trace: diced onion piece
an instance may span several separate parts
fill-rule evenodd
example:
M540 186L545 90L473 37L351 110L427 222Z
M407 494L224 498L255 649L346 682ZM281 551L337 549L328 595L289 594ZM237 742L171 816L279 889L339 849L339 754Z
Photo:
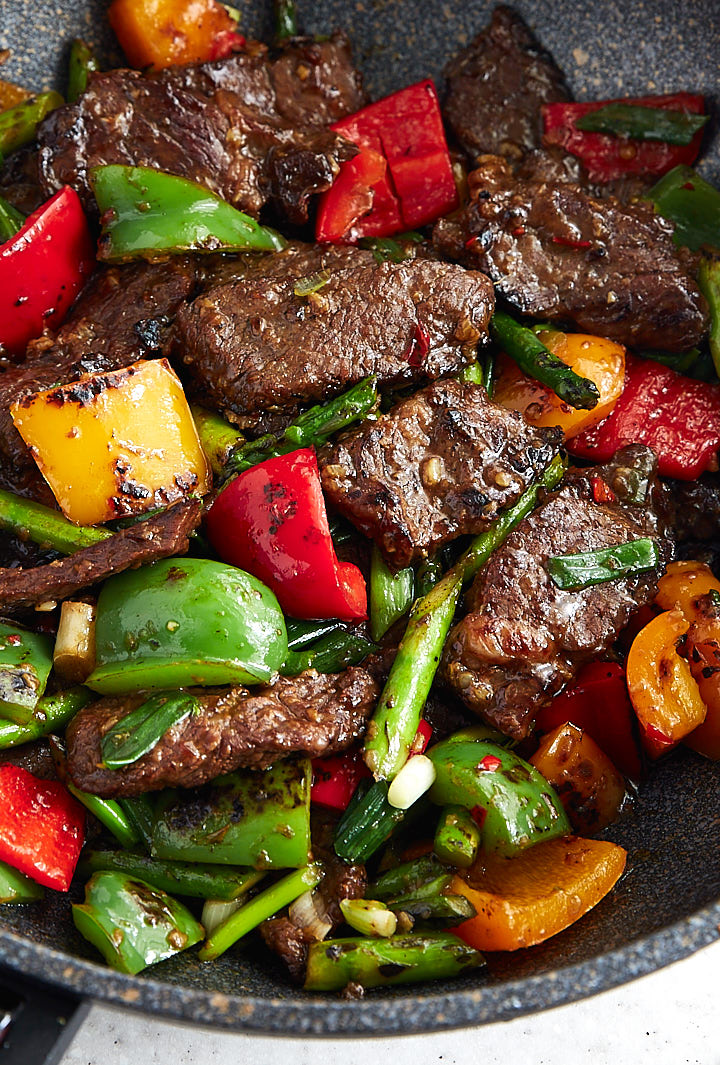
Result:
M383 903L375 900L357 899L342 899L340 903L340 908L346 921L350 926L361 934L378 938L385 938L393 935L397 928L397 916Z
M62 603L60 619L53 656L54 669L65 682L72 684L83 683L95 667L95 622L96 610L95 605L83 602L67 601Z
M431 787L435 780L436 773L434 764L426 755L418 754L408 759L390 785L387 798L390 805L398 809L407 809L417 801Z
M332 929L332 924L319 911L314 892L309 890L298 897L289 907L288 915L293 924L302 929L318 941L325 939Z
M223 900L209 899L205 901L202 912L201 923L205 930L207 938L245 903L245 898L232 900Z

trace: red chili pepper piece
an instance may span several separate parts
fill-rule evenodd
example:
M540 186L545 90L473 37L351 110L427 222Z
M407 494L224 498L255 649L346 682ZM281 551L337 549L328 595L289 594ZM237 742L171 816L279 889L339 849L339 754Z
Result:
M624 671L619 664L611 662L592 662L583 667L573 685L555 698L541 710L536 720L537 729L543 734L567 722L571 722L588 733L623 775L635 780L640 779L642 767L634 725L636 718L627 690Z
M629 175L661 175L680 164L692 165L699 152L703 134L703 130L697 131L689 145L679 146L657 141L622 138L600 133L578 130L575 125L576 120L611 103L620 103L700 114L705 112L704 98L700 95L679 92L679 94L581 103L553 103L542 106L545 144L558 145L581 159L592 182L606 182Z
M490 755L486 755L477 765L477 769L482 771L493 772L497 771L501 767L502 763L498 757Z
M457 206L458 199L437 96L433 83L428 79L399 91L334 124L331 128L361 148L361 157L368 152L378 155L385 161L387 169L382 175L374 176L368 162L356 158L342 165L339 177L320 200L316 233L318 241L333 242L354 241L365 236L383 236L426 224ZM352 200L352 208L345 202L349 194ZM349 178L344 177L347 167L351 168ZM346 226L348 216L354 219Z
M267 460L243 472L223 489L207 515L207 531L212 544L222 559L255 575L272 589L286 613L297 618L335 618L358 620L367 618L367 595L364 577L355 565L338 561L330 533L315 453L306 447L287 455Z
M48 201L29 216L20 231L0 248L0 348L13 355L22 355L29 341L42 333L46 325L52 328L58 327L95 264L95 248L78 194L66 185Z
M614 409L603 421L568 441L567 447L572 454L598 462L607 461L622 446L635 442L647 444L657 453L661 475L692 481L707 470L715 467L717 453L720 448L720 386L688 378L659 363L628 355L626 361L624 390Z
M59 781L40 780L24 769L8 763L0 767L0 859L43 885L62 891L68 891L84 840L85 815L83 808Z
M423 753L426 749L432 737L432 726L424 719L420 721L416 735L410 750L410 755L419 754Z
M227 30L216 35L210 47L209 60L215 60L225 58L234 52L245 50L246 44L246 38L241 34L235 31Z
M407 356L407 361L410 366L414 368L418 368L422 365L427 354L430 348L430 335L426 327L419 321L415 326L412 338L408 347Z
M599 475L594 475L591 479L592 488L594 501L599 504L604 503L612 503L616 502L617 497L604 480Z
M487 816L487 810L481 806L477 805L472 808L470 812L473 819L479 828L482 830Z
M363 761L361 749L357 748L340 754L312 760L313 780L311 790L311 802L340 811L346 809L360 781L372 774Z
M567 247L578 250L586 249L591 247L591 242L588 240L578 240L556 236L552 236L552 242Z

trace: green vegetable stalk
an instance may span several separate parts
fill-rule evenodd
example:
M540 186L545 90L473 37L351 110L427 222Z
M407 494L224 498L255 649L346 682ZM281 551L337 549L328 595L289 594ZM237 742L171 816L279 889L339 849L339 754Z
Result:
M0 904L19 903L26 903L41 900L44 896L44 888L33 880L4 862L0 862Z
M171 956L198 943L203 937L203 928L182 904L141 880L131 878L119 872L103 871L94 874L85 888L85 903L72 905L74 923L79 932L100 951L110 966L120 972L136 974L148 966Z
M563 806L552 788L535 768L508 749L483 741L461 741L445 740L426 752L436 768L436 779L429 792L430 800L440 805L460 805L471 811L482 824L482 849L511 858L526 847L541 841L560 837L570 833L570 827Z
M711 318L709 335L708 339L711 355L716 373L720 378L720 253L711 257L707 254L701 261L698 279L700 287L709 305Z
M131 849L139 842L139 836L135 828L116 800L102 798L80 790L71 781L66 779L64 783L73 796L85 806L87 810L110 831L124 848Z
M234 913L209 936L199 953L200 959L204 961L215 959L241 938L245 936L263 921L271 917L281 909L318 884L322 875L320 867L316 863L289 874L256 896Z
M297 417L296 421L280 434L268 434L232 449L226 464L227 475L237 474L270 458L284 455L305 447L319 448L334 434L367 417L376 406L378 398L376 377L368 377L359 382L343 394L323 404L314 406Z
M367 893L369 897L385 900L389 900L425 891L425 893L437 893L448 888L452 880L452 875L441 863L435 855L429 854L391 868L379 876L368 888Z
M372 553L369 600L370 604L370 629L372 640L379 641L395 623L407 613L413 603L415 582L413 570L410 566L394 574L389 568L377 546L373 545Z
M71 45L68 70L67 99L69 103L74 103L85 92L90 74L99 70L99 63L87 43L81 39L75 39Z
M334 842L334 848L338 856L348 861L365 862L385 842L393 830L404 818L404 812L390 805L387 798L388 792L388 783L384 780L378 780L371 783L365 779L359 786L337 825Z
M144 847L149 852L152 846L152 835L155 822L155 808L154 797L147 793L136 796L117 799L118 804L137 834L138 838L142 841Z
M316 621L312 620L286 618L286 625L288 637L288 650L293 651L299 651L307 648L324 637L338 631L346 631L342 622L334 619Z
M170 860L251 867L263 870L275 868L298 868L308 864L310 849L310 825L309 818L311 771L308 759L295 762L281 762L266 771L241 771L218 778L200 792L180 794L168 792L162 794L153 831L152 852L154 857Z
M292 0L274 0L275 34L275 40L277 44L281 44L289 39L298 35L297 4Z
M463 974L485 963L481 954L450 933L438 932L419 935L398 935L381 939L353 937L310 944L305 983L306 990L321 991L342 990L350 981L367 988L450 978Z
M296 675L309 669L314 669L321 673L336 673L361 662L370 654L378 650L377 645L358 634L343 629L328 634L310 646L300 651L289 651L285 661L280 670L281 674L288 676Z
M104 583L98 600L96 626L96 668L87 679L87 686L104 694L218 684L254 684L270 682L287 656L287 641L283 616L274 594L257 579L239 569L206 559L174 558L114 576Z
M452 805L443 809L436 829L434 841L434 852L443 863L457 868L468 868L473 865L479 849L481 834L477 824L468 810L462 806Z
M362 248L372 251L377 263L391 262L398 263L405 261L414 255L414 245L421 244L424 239L421 233L414 231L408 231L391 237L366 237L361 239L359 243Z
M202 447L210 463L213 472L217 477L224 472L225 465L233 448L244 443L244 438L241 432L218 413L198 406L192 406L191 411L198 433Z
M62 105L64 101L60 93L49 91L34 96L0 113L0 157L5 157L19 148L34 141L38 124L49 113Z
M657 566L659 562L659 554L656 542L648 538L641 538L611 547L577 554L550 557L546 564L547 571L555 585L562 590L578 590L628 576L636 576Z
M4 198L0 197L0 244L4 243L12 239L25 223L25 216Z
M675 223L674 242L698 251L702 246L720 249L720 191L707 182L688 166L681 165L674 168L661 178L644 196L653 203L659 215Z
M691 143L695 134L708 122L709 116L655 107L618 103L610 103L575 120L575 127L583 131L597 132L619 137L662 142L674 145L685 146Z
M83 852L78 868L78 876L89 876L96 872L109 871L120 873L132 878L142 880L159 890L186 897L209 899L234 900L242 896L263 879L264 873L247 868L162 860L124 851L93 851Z
M546 347L532 329L522 326L509 315L501 311L495 311L490 322L491 335L497 344L519 365L523 372L544 384L557 394L559 398L575 409L593 409L599 401L599 393L595 384L586 378L582 378Z
M425 927L436 927L446 929L460 924L476 916L477 911L470 901L462 895L434 892L432 893L421 893L394 899L389 904L393 912L406 914L413 919L414 924L421 924Z
M0 719L0 750L16 747L54 732L60 732L83 706L87 705L93 698L93 694L85 687L77 687L51 696L45 696L38 700L32 715L26 723L21 725L6 719Z
M18 725L24 726L30 724L40 698L43 694L53 664L52 643L47 637L29 632L13 623L0 621L0 715Z
M70 554L109 538L112 534L109 530L97 527L75 525L57 511L36 502L20 498L5 490L0 489L0 528L10 532L23 539L29 539L45 549L51 549L64 554Z
M110 165L95 167L89 171L89 179L103 222L98 258L110 262L123 262L139 258L154 259L167 254L190 251L204 253L248 250L272 252L282 250L287 243L278 233L236 209L203 186L178 176L143 167Z

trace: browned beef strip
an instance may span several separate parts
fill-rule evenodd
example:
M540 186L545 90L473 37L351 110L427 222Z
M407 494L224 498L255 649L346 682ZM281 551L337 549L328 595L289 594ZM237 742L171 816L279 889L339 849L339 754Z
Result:
M538 430L528 425L522 416L491 403L483 387L451 380L436 382L402 402L374 423L367 423L322 450L319 457L324 492L331 503L360 530L375 541L389 564L398 569L432 553L460 535L478 533L492 524L497 510L513 504L553 457L563 438L556 429Z
M0 569L0 612L22 608L53 600L61 600L122 571L163 558L185 553L189 545L188 535L199 525L201 514L201 503L192 499L180 502L157 514L116 533L107 539L78 551L69 556L36 567Z
M485 276L445 263L419 259L398 264L377 264L369 252L344 248L345 266L331 265L328 283L308 298L293 294L298 275L254 277L232 282L208 291L178 313L175 329L175 344L202 389L209 393L214 403L237 420L273 410L294 412L301 406L326 400L373 373L385 387L435 378L459 370L473 355L476 342L487 337L487 326L494 304L492 286Z
M542 132L540 107L546 103L564 101L571 98L563 76L550 55L537 42L519 15L503 5L494 10L491 22L446 68L448 91L443 112L455 137L471 157L486 153L495 153L516 161L526 152L539 146Z
M250 691L242 687L194 690L201 710L170 729L150 752L134 763L121 769L109 770L102 767L101 743L104 733L149 697L145 694L106 697L79 712L67 730L68 770L77 787L105 797L139 794L168 787L195 787L240 767L264 768L294 753L315 757L345 749L362 733L379 693L379 686L365 670L355 666L339 674L319 674L311 669L293 678L281 678L272 686Z
M196 266L191 258L177 257L165 263L140 263L100 270L95 274L80 296L57 334L45 334L29 344L27 362L9 368L0 375L0 485L47 502L52 502L52 497L40 476L35 463L12 421L9 408L24 396L70 381L87 372L122 368L139 359L153 354L162 342L164 324L173 317L179 304L193 293L196 283Z
M651 203L637 202L624 205L612 197L600 201L575 184L516 180L506 162L496 157L486 157L470 176L471 203L453 220L441 220L435 227L434 240L441 253L489 274L498 292L521 314L554 320L571 320L580 328L632 346L674 351L689 349L703 338L708 328L708 308L695 280L696 256L672 244L673 225L654 213Z
M443 659L443 676L461 699L476 713L508 735L521 740L528 733L538 709L567 684L585 661L605 654L634 611L654 598L658 577L673 548L664 528L664 494L656 479L654 454L639 444L621 450L607 466L573 471L559 490L551 494L507 539L476 578L468 597L469 614L450 632ZM583 553L645 536L657 538L663 563L657 570L575 591L562 591L551 581L544 564L553 555ZM649 471L651 488L645 506L624 505L621 501L637 471L643 479ZM595 503L592 488L595 476L600 476L619 498L616 504Z
M88 170L97 165L120 164L155 167L202 183L239 208L256 216L271 197L292 222L306 221L309 196L329 188L342 162L357 153L355 147L327 128L328 124L362 106L359 78L352 66L347 38L337 34L323 42L300 42L275 61L270 61L263 46L252 44L248 51L205 64L169 67L154 74L122 69L94 75L81 99L50 114L38 129L40 177L48 193L68 183L80 193L87 208L95 208L88 181Z
M708 473L693 481L669 481L671 517L673 527L679 540L720 540L720 474Z
M13 152L0 166L0 195L25 215L30 214L40 206L46 198L44 191L39 183L37 150L33 147L26 147Z

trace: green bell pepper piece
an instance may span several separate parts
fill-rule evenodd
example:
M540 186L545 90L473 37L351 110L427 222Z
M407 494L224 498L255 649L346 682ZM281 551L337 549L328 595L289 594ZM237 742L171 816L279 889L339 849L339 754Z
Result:
M50 696L45 696L38 701L33 714L26 724L18 725L13 722L0 718L0 750L16 747L54 732L62 731L76 713L92 700L93 695L87 688L79 686Z
M311 772L309 760L304 759L297 762L283 762L265 771L241 771L218 778L203 789L191 794L164 793L160 800L153 832L152 855L162 859L250 866L256 869L299 868L308 864L310 847L310 823L309 819Z
M441 805L459 805L471 810L482 824L482 848L510 858L532 844L570 834L571 830L563 806L553 789L536 769L513 752L491 742L444 740L426 753L436 767L436 779L428 794L431 801Z
M178 176L150 168L115 165L93 167L89 172L89 180L101 215L102 225L98 256L101 261L122 262L140 258L157 258L168 254L190 251L204 253L251 250L269 252L283 250L286 240L276 232L236 209L202 185Z
M287 638L283 615L273 593L258 580L240 569L205 559L185 558L159 561L150 566L125 572L106 581L98 599L96 627L96 667L86 682L90 688L103 694L207 685L268 683L277 672L287 656Z
M84 851L77 869L78 876L88 876L99 871L112 871L143 880L159 890L187 897L206 899L234 900L242 896L260 881L265 874L255 870L237 867L226 867L208 864L165 861L126 851Z
M680 165L667 172L643 197L651 201L660 215L675 223L674 242L698 251L703 245L720 249L720 191L706 181L689 166Z
M38 94L0 113L0 159L21 147L32 142L35 138L38 124L48 113L63 105L64 101L61 95L53 90Z
M480 842L481 832L468 809L458 805L451 805L443 809L436 829L433 848L435 853L443 863L460 868L469 868L475 862Z
M44 691L53 664L52 643L47 637L29 632L10 622L0 622L0 715L19 725L27 725L32 718L38 702Z
M78 931L98 949L112 968L135 975L148 966L167 958L199 942L204 936L203 928L182 904L141 880L128 877L122 873L106 871L94 874L86 886L85 903L72 905L73 919Z
M42 886L4 862L0 862L0 904L33 902L44 897L44 890Z

